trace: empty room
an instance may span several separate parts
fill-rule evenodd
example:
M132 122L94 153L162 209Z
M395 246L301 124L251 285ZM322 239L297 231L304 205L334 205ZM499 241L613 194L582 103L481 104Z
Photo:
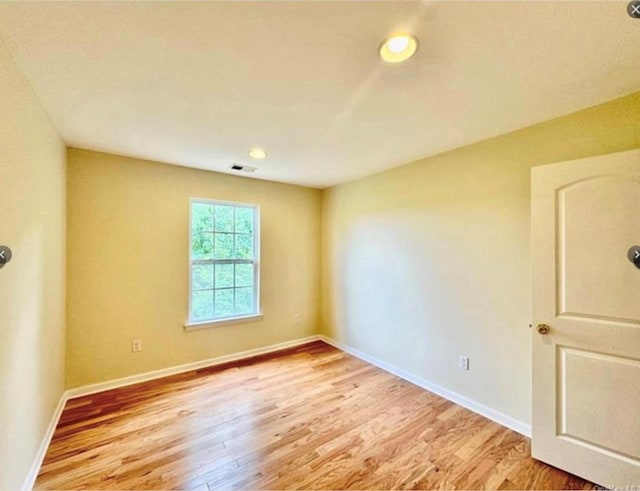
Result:
M0 1L0 490L147 489L163 490L430 489L640 489L640 0L556 1L298 0L280 1L15 1Z

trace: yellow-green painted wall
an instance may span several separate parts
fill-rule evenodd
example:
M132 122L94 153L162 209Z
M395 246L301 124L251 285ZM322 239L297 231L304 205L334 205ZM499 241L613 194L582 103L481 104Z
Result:
M9 246L13 251L13 260L0 271L0 490L21 489L31 469L56 407L64 390L65 202L65 147L27 81L14 62L7 48L0 38L0 244Z
M314 334L319 330L319 245L321 194L318 190L203 171L76 149L68 149L68 192L67 387L71 388L265 346ZM188 332L182 328L188 314L189 201L191 197L207 198L260 204L261 210L261 306L264 317L261 321L229 325ZM142 339L143 352L131 353L132 339ZM293 323L295 314L300 314L300 323Z
M322 242L321 332L354 348L497 411L526 425L530 423L530 337L531 307L530 234L530 170L532 166L621 151L640 147L640 92L586 110L326 190L323 195ZM470 372L458 369L458 355L470 356Z

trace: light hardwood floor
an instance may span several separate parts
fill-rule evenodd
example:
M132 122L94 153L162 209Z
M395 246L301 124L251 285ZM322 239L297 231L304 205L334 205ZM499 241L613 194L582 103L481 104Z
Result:
M365 489L592 489L592 484L529 458L529 439L318 341L301 347L261 357L178 375L68 401L35 484L40 489Z

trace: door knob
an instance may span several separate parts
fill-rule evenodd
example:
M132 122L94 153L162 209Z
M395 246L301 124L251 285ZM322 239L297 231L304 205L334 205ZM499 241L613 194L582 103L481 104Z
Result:
M542 324L538 324L536 328L537 332L542 335L546 335L550 332L551 328L546 324L540 323Z

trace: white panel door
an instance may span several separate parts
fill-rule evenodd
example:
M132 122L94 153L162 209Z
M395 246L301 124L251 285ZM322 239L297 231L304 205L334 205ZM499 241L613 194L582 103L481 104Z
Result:
M640 246L640 150L626 152L532 168L532 251L533 283L533 406L532 449L533 457L607 487L626 487L640 489L640 269L627 257L631 246Z

